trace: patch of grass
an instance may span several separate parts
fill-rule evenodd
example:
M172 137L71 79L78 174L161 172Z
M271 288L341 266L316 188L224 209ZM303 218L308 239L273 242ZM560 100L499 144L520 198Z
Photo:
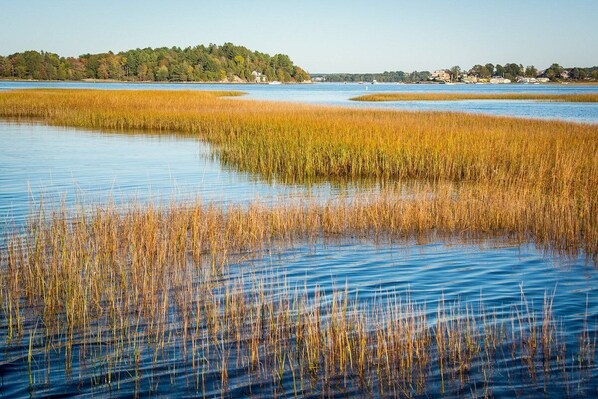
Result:
M406 92L402 93L376 93L358 96L350 99L354 101L376 102L391 101L453 101L476 100L526 100L543 101L566 102L598 102L598 93L584 94L547 94L525 93L409 93Z

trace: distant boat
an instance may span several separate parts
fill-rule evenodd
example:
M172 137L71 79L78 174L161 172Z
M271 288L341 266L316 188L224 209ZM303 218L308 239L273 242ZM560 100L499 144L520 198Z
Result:
M378 83L377 80L374 79L372 82L372 84L377 84Z
M445 82L446 85L455 85L455 83L451 82Z
M268 83L271 85L279 85L282 83L279 81L273 81Z

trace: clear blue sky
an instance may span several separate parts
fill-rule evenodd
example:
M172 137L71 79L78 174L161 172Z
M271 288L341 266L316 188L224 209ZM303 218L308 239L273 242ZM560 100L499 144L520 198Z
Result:
M297 64L312 72L378 72L386 70L429 70L457 65L467 69L476 63L502 63L513 62L545 68L555 61L565 66L598 66L598 0L539 1L533 0L476 1L372 0L367 1L307 0L244 0L178 1L156 0L76 0L0 0L0 54L5 55L30 49L50 51L67 56L144 47L179 46L230 42L268 53L286 53Z

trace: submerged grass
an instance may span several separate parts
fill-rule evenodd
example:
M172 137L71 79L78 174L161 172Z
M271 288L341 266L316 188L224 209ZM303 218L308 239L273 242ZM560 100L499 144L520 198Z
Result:
M168 365L167 377L174 382L180 374L188 377L185 388L201 395L236 396L231 387L245 386L266 396L350 393L377 396L411 397L442 394L491 396L496 381L501 391L521 394L521 388L583 392L596 373L596 315L586 315L581 330L573 332L562 328L553 313L554 294L546 296L540 309L526 300L523 290L520 303L513 303L507 312L488 311L483 301L476 305L437 297L437 307L430 310L401 292L382 293L371 301L360 301L346 289L324 293L315 288L269 280L267 273L231 272L231 265L246 257L260 257L261 249L286 248L294 244L315 243L327 238L427 239L434 225L438 235L477 237L453 208L442 205L453 198L448 189L432 198L426 190L411 193L408 200L397 201L391 196L326 203L296 203L269 207L261 204L224 208L199 203L166 207L147 205L118 209L113 206L81 208L76 212L42 210L31 218L25 231L7 235L0 260L0 320L8 348L20 345L26 353L31 391L35 392L36 368L49 373L53 361L68 374L74 368L80 379L91 380L91 387L118 387L150 378L152 368L160 375ZM519 218L509 212L493 226L486 226L488 236L501 230L500 224ZM461 198L461 212L467 212L467 198Z
M598 93L582 94L551 94L529 93L410 93L404 92L402 93L376 93L358 96L350 99L354 101L368 101L372 102L391 101L452 101L475 100L528 100L543 101L566 102L598 102Z

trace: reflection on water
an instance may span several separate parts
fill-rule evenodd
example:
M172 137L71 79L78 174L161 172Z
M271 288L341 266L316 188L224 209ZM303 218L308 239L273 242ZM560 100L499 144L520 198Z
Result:
M32 204L42 199L49 203L58 203L63 199L67 204L104 202L108 199L125 202L133 200L144 202L151 200L166 203L174 199L180 201L200 199L205 202L213 202L217 204L244 203L258 199L262 201L277 201L305 195L326 198L339 195L348 195L355 190L349 186L322 182L309 187L262 181L256 176L227 169L211 155L208 145L192 137L160 135L107 134L73 129L32 124L17 124L0 121L0 216L20 223L26 218Z

